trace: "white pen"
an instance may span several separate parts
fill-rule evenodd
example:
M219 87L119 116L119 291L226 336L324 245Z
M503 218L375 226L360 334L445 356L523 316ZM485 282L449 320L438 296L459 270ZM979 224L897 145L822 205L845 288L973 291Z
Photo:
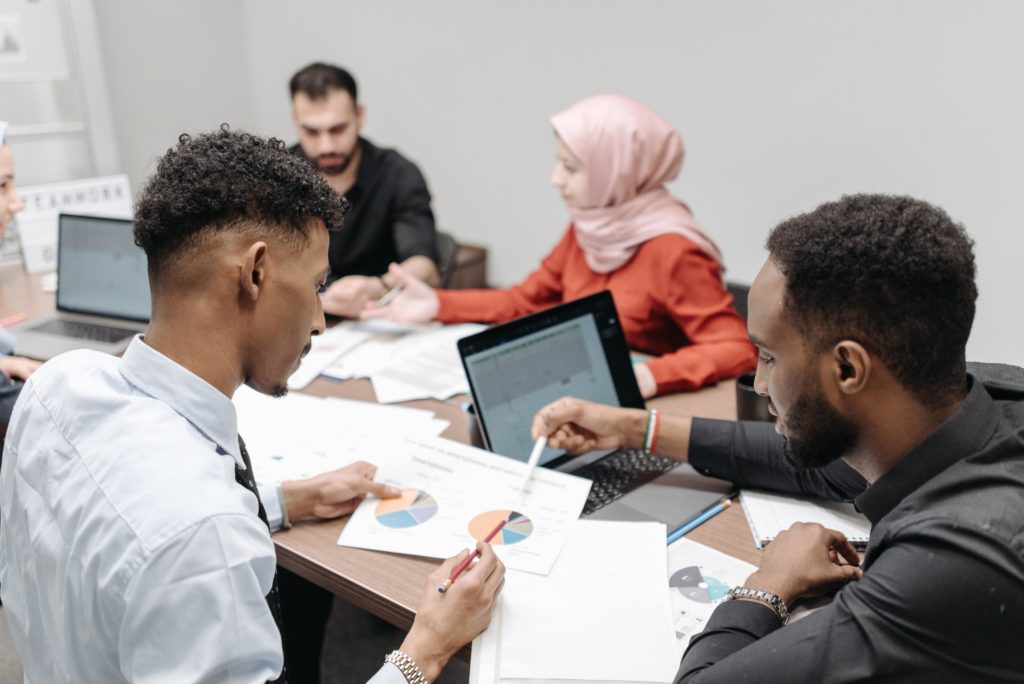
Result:
M530 455L527 464L527 471L520 487L521 492L529 481L542 453L547 441L547 436L542 436L537 438Z
M381 308L385 306L395 299L400 294L404 288L404 284L400 283L392 288L381 297L375 304L375 308Z

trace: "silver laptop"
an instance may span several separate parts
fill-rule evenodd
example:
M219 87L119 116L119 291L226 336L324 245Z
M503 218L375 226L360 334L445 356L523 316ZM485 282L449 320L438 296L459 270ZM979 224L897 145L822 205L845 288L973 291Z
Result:
M144 330L150 318L150 293L145 253L134 243L131 220L61 213L59 218L58 235L56 314L44 318L31 320L10 329L16 336L15 354L45 360L69 350L86 348L116 354L123 352L134 335Z
M615 406L645 408L635 377L627 344L610 292L606 291L492 328L459 340L458 346L474 400L478 423L485 447L504 456L526 461L533 446L529 428L536 412L550 402L567 395ZM539 464L593 480L594 484L583 513L596 519L664 521L670 533L692 521L735 491L731 483L699 475L690 465L628 449L594 452L573 457L547 446Z

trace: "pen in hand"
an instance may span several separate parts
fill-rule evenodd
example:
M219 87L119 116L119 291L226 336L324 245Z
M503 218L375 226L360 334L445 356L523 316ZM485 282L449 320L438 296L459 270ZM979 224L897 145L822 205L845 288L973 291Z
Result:
M547 442L547 437L542 435L535 442L527 463L527 471L521 484L519 489L523 490L529 481L539 461L540 456Z
M389 290L375 303L374 308L382 308L392 302L404 289L404 284L400 283Z
M438 592L444 594L452 585L458 577L471 563L480 554L479 547L458 565L449 577L438 588ZM506 522L504 518L495 527L483 540L484 543L489 543L498 532L502 529Z

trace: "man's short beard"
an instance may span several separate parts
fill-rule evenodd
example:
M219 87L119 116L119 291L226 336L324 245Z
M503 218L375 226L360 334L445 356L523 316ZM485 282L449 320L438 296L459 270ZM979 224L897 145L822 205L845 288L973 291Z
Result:
M355 155L354 154L350 154L342 158L344 159L340 163L328 166L322 166L317 160L315 164L318 170L322 173L329 176L335 176L344 173L349 167ZM338 156L336 155L326 155L329 156Z
M289 391L287 384L286 384L273 387L270 392L270 396L275 398L279 398L283 397L287 395Z
M820 387L811 388L809 382L797 399L785 418L787 436L784 445L784 453L787 463L798 469L810 469L823 467L852 450L858 439L858 429L852 422L840 415L827 400Z

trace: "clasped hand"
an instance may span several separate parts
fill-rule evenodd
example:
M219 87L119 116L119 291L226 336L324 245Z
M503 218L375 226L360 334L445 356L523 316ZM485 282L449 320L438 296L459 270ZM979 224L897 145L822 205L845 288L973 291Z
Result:
M851 581L859 580L863 576L858 552L842 533L814 523L796 523L787 530L782 532L767 546L759 569L748 578L746 587L775 593L788 606L796 599L823 595Z

